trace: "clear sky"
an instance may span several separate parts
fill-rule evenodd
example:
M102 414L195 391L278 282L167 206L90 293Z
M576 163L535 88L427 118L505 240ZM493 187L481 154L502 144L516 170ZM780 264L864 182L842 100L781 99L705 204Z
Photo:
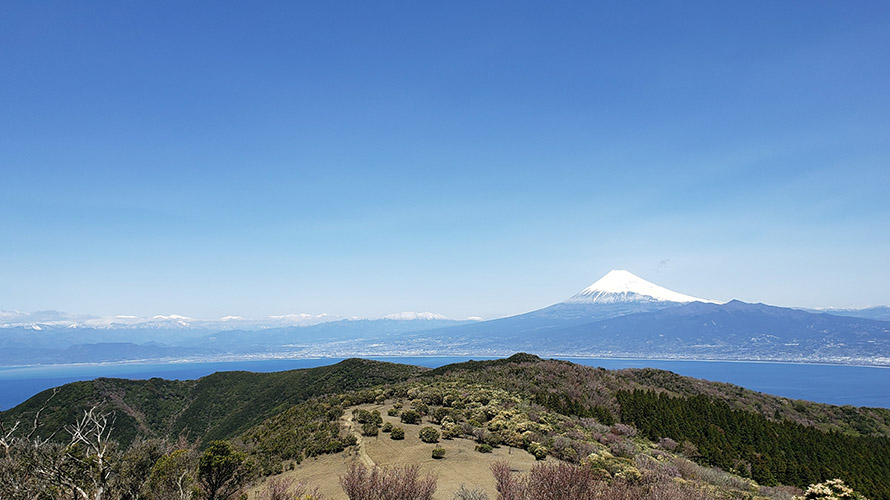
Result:
M890 2L765 1L707 2L131 2L9 1L0 3L0 310L57 310L96 314L179 314L208 319L230 314L252 317L300 312L374 316L400 311L432 311L452 317L493 317L531 310L562 300L614 269L625 269L671 289L697 296L799 306L863 306L890 303Z

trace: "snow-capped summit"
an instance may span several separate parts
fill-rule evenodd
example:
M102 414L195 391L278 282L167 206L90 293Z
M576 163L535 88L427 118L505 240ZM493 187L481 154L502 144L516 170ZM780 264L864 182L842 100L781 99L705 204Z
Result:
M673 302L680 303L697 302L720 303L717 301L699 298L672 291L645 280L625 270L612 270L599 280L567 300L566 303L586 303L609 304L629 302Z

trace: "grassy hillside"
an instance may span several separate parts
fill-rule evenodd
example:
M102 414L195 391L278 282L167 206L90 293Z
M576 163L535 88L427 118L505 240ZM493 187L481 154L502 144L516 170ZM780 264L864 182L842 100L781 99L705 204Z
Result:
M638 369L607 370L556 360L543 360L530 354L518 354L505 359L489 361L473 361L448 365L423 373L422 377L448 377L459 380L488 383L510 390L530 395L543 405L564 413L582 416L596 416L606 409L615 417L620 416L619 392L637 389L653 390L671 395L688 397L704 395L724 402L734 409L753 412L775 421L787 420L826 431L835 431L854 436L890 436L890 409L830 405L780 397L753 391L729 383L714 382L683 376L667 371L648 368Z
M299 463L303 458L342 451L355 443L354 435L343 432L343 411L356 405L389 404L400 412L411 410L424 421L436 425L444 438L472 439L481 446L521 448L540 459L550 457L577 464L594 462L609 473L634 478L650 467L659 474L667 473L659 460L673 462L672 453L679 453L704 465L717 466L766 485L785 484L801 486L839 476L872 498L890 498L890 464L890 410L842 407L793 400L757 393L732 385L698 380L652 369L612 371L519 354L506 359L454 364L431 370L407 365L352 359L330 366L274 373L221 372L193 381L99 379L71 384L38 395L0 416L7 426L16 421L30 422L42 406L40 435L46 436L70 423L86 408L97 403L116 413L115 437L125 445L139 436L208 441L228 438L251 455L264 473L280 472L283 463Z
M39 434L47 435L60 429L91 405L98 404L115 412L117 437L126 444L137 436L157 437L186 435L190 439L217 439L235 436L261 421L313 396L342 393L351 390L401 382L416 376L488 384L525 395L539 404L562 414L597 418L608 423L620 416L619 392L645 389L685 397L705 395L724 402L731 408L755 413L774 421L786 420L826 431L835 431L854 436L890 436L890 410L821 404L758 393L734 385L689 378L665 371L652 369L605 370L554 360L543 360L533 355L518 354L506 359L457 363L432 370L406 365L357 359L350 359L331 366L271 373L219 372L193 381L102 379L69 384L42 392L16 407L0 413L2 422L31 422L36 411L46 404L41 416Z
M459 386L481 385L506 390L565 417L592 417L603 425L618 422L631 425L653 442L668 437L675 443L688 443L689 455L701 463L733 471L767 485L782 483L800 486L840 476L873 498L890 498L890 426L890 411L884 409L841 407L787 399L754 392L730 384L707 382L653 369L608 371L555 360L541 360L525 354L504 360L462 363L446 366L423 374L421 378L440 383L446 380Z
M715 489L722 498L750 498L765 487L785 484L800 487L838 477L874 499L890 497L890 438L827 432L786 419L769 418L761 413L736 408L710 393L688 397L666 390L644 389L620 373L519 356L511 360L466 363L427 373L408 381L306 403L268 419L242 436L245 444L265 465L337 451L350 444L337 425L338 415L358 403L396 411L388 415L412 415L412 419L390 420L413 434L429 423L446 439L469 439L478 446L519 448L539 459L552 458L584 467L593 467L603 477L630 481L635 484L645 480L664 485L665 478L676 477L698 481L700 487ZM690 459L706 467L690 465Z

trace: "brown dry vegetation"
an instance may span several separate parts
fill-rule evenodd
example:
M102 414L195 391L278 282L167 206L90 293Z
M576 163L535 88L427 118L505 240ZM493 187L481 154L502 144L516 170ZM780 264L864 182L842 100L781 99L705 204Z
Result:
M275 477L294 478L313 487L317 486L326 499L347 499L340 485L339 478L346 474L350 462L357 459L370 466L414 465L419 464L423 472L436 474L438 481L434 500L451 500L462 484L483 489L492 500L497 498L495 479L491 472L491 466L498 461L506 461L512 470L521 473L528 472L536 462L535 457L523 450L506 447L495 448L492 453L481 453L474 451L476 443L472 440L461 438L442 440L437 444L425 443L419 438L419 432L423 425L402 424L397 416L390 416L386 413L393 404L368 404L355 407L369 411L379 410L384 421L405 429L405 440L393 441L385 432L375 437L361 437L358 445L340 454L328 455L305 460L293 469ZM341 421L345 428L352 429L356 436L360 435L352 420L352 407L345 412ZM445 457L440 460L433 459L431 454L436 445L446 449ZM249 498L254 498L257 492L265 488L270 478L266 478L251 490ZM365 456L372 462L366 463Z
M573 478L572 483L582 476L591 484L585 491L594 498L616 498L633 499L655 497L667 499L742 498L786 498L787 492L759 489L753 482L725 472L700 466L690 461L661 449L652 449L646 454L641 453L632 459L623 459L624 465L604 450L584 460L580 467L548 456L545 460L537 460L530 452L504 445L494 448L490 454L475 451L476 441L465 438L442 439L436 444L422 442L418 433L427 421L414 425L402 423L397 415L387 415L396 402L390 400L382 404L363 404L347 409L340 421L343 428L357 437L358 443L341 453L308 459L282 474L263 479L250 490L249 498L253 498L277 478L299 481L323 494L325 499L348 499L340 484L340 478L346 476L351 464L358 463L368 468L419 465L422 474L430 474L438 478L434 500L452 500L462 486L483 491L492 500L501 499L505 474L522 484L532 484L531 488L514 498L539 498L547 477ZM392 440L386 432L373 437L361 436L360 425L352 418L354 409L380 412L384 424L388 423L405 428L405 440ZM438 445L446 450L445 459L432 459L431 452ZM618 466L626 467L624 474L612 469L614 480L608 480L607 469ZM620 424L615 426L617 432L634 433ZM554 489L552 498L568 498ZM638 471L640 476L626 475L627 471Z

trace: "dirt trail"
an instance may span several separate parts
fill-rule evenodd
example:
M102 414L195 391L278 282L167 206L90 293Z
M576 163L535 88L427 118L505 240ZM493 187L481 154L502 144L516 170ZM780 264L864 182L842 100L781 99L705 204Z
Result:
M357 445L358 456L365 466L372 469L376 464L368 454L366 450L365 436L363 436L359 427L355 421L351 412L346 412L341 418L341 423L343 424L344 428L353 433L357 438Z

